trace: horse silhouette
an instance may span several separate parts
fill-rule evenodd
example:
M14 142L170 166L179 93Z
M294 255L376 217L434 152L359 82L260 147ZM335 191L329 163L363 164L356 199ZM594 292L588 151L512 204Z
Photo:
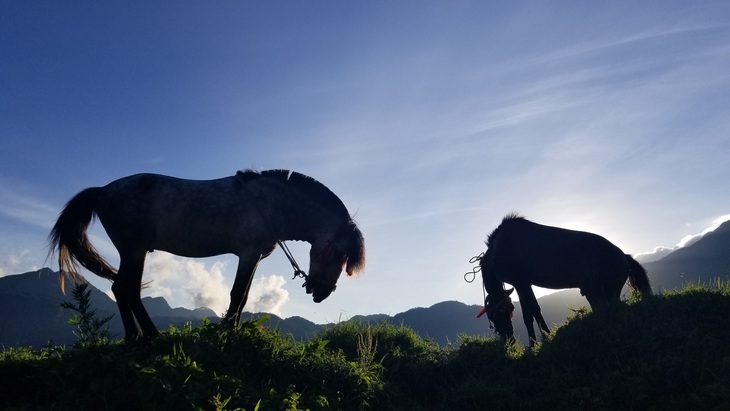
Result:
M182 256L199 258L230 253L240 257L228 310L223 321L234 325L238 323L259 261L272 253L282 240L299 240L311 243L309 275L297 271L306 278L304 286L315 302L321 302L333 292L343 268L350 276L364 269L365 253L363 236L341 200L326 187L310 177L286 170L271 170L261 172L247 171L216 180L189 180L154 174L139 174L122 178L105 186L85 189L70 200L61 213L50 234L51 252L58 252L62 290L64 276L76 281L80 265L95 274L113 281L112 290L117 302L127 341L157 335L158 331L141 302L140 293L145 258L148 252L161 250ZM118 271L103 259L89 242L85 231L96 215L119 253L120 261Z
M514 309L510 296L516 289L522 308L524 321L532 345L536 338L532 320L536 321L543 336L549 332L531 285L554 289L579 288L593 309L600 305L620 300L621 289L628 279L631 287L643 294L652 294L646 270L635 260L604 238L596 234L542 225L530 221L516 214L508 214L487 239L487 250L480 260L481 273L486 293L485 311L496 332L504 339L513 339L512 316ZM510 283L514 288L504 289L504 283Z

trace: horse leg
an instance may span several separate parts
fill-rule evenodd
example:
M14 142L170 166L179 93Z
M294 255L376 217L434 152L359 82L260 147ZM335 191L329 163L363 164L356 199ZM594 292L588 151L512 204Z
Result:
M514 287L518 294L521 305L523 316L523 320L525 325L527 329L530 345L530 346L534 346L534 341L536 341L536 337L533 325L533 309L528 300L527 299L527 294L531 294L533 295L529 284L526 288L531 291L527 293L523 287Z
M116 300L125 332L125 341L130 342L139 339L140 332L134 319L134 316L129 304L129 288L127 279L122 275L124 272L120 270L111 288Z
M545 336L550 334L550 330L545 321L540 311L539 310L536 316L536 320L541 331L542 337L544 338Z
M258 253L247 255L243 254L239 255L239 262L235 280L230 295L230 304L222 323L234 326L239 325L240 315L247 301L250 287L259 262L273 252L274 246L267 252L262 254Z
M131 254L126 254L120 258L120 265L117 278L112 286L112 290L116 297L122 319L125 329L125 339L128 341L133 341L143 337L152 337L158 335L159 332L152 321L142 303L140 294L142 277L146 252Z
M135 292L139 293L139 286L135 286L134 272L132 268L133 266L131 258L124 255L120 257L120 264L118 273L111 288L117 302L121 318L125 329L125 341L130 342L139 339L142 335L141 330L139 329L135 320L134 310L132 308Z
M600 310L604 306L608 304L613 301L620 301L620 288L617 295L610 294L606 292L602 289L599 290L592 290L585 293L585 297L591 307L592 311Z
M541 313L541 309L533 292L530 293L532 299L534 303L534 307L533 315L537 323L541 333L541 335L544 339L545 336L550 334L550 330L543 317Z
M159 331L151 319L141 300L141 283L143 271L143 264L141 264L139 268L135 273L138 273L135 281L138 291L132 298L130 305L136 319L142 331L143 337L150 338L159 335Z
M536 341L536 337L533 326L533 319L536 320L542 336L544 338L546 334L550 333L549 329L541 313L541 309L530 285L523 287L515 287L519 296L523 312L524 321L527 328L530 341L530 346L533 346Z

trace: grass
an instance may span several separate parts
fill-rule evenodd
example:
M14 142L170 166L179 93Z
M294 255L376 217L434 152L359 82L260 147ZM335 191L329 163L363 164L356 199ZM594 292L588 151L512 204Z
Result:
M507 347L494 338L463 337L450 347L441 347L403 326L341 322L303 343L261 326L261 321L250 321L231 331L207 322L201 327L170 328L150 343L130 345L105 342L75 347L9 348L0 353L0 408L18 410L54 409L299 410L376 410L592 409L730 409L730 326L730 284L720 283L712 287L696 285L660 296L629 301L594 312L579 310L542 343L531 349L517 344Z

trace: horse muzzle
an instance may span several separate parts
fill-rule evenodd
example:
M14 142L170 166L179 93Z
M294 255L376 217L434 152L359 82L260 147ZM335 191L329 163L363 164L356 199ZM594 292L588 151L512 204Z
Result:
M313 302L318 303L325 299L336 289L336 285L332 284L325 283L317 280L310 277L304 285L307 293L313 295Z

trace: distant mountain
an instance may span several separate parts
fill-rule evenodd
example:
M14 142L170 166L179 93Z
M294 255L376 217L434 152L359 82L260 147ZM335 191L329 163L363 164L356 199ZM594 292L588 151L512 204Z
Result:
M55 344L72 344L77 339L73 333L77 328L66 323L72 315L71 311L61 308L60 304L65 301L73 302L71 295L72 284L67 283L65 296L60 290L58 274L47 268L38 271L4 277L0 278L0 346L28 345L38 347L42 346L51 341ZM206 309L189 310L184 308L172 309L164 299L147 297L142 300L154 322L163 329L170 323L179 324L189 321L199 324L204 316L216 322L218 318L212 310ZM114 315L108 324L112 335L120 338L124 335L122 323L118 316L117 305L109 296L90 285L92 305L99 317Z
M69 289L65 296L60 292L57 273L45 268L38 271L0 278L0 347L18 345L44 346L51 340L55 344L72 344L76 338L73 333L75 327L66 324L72 313L59 307L62 301L71 301ZM693 244L675 251L657 261L643 264L649 273L650 280L655 291L677 288L690 281L707 283L716 278L730 279L730 220ZM425 338L429 338L440 344L457 341L461 334L476 336L492 335L486 317L475 319L476 314L481 310L481 303L469 305L454 301L444 301L427 308L415 308L392 316L381 314L353 317L349 321L372 323L386 321L396 325L404 324ZM181 308L171 308L165 299L147 297L142 300L156 325L164 330L170 324L181 324L188 321L198 324L205 317L214 322L219 320L214 311L205 308L192 310ZM574 309L589 305L577 290L565 290L538 299L545 320L551 327L564 322ZM254 314L246 313L242 318L258 318L265 314L271 317L264 325L279 330L297 340L304 339L333 324L319 325L301 317L281 318L274 315L260 313ZM92 286L91 302L99 317L115 315L109 324L112 334L121 339L123 328L117 313L116 303L104 293ZM517 301L513 322L515 334L521 341L526 342L526 331L522 318L521 307Z
M727 280L730 275L730 221L727 221L711 232L706 234L692 245L678 249L657 261L643 264L649 273L650 280L655 291L660 292L666 289L672 289L680 287L688 282L698 282L707 283L719 278Z
M66 323L72 315L71 311L60 308L61 301L72 301L70 290L71 285L67 284L67 295L61 294L57 273L45 268L37 271L0 278L0 347L17 345L41 347L49 342L60 345L72 345L76 339L73 333L77 328ZM461 334L477 336L491 335L486 318L476 319L476 315L481 309L481 305L468 305L454 301L445 301L426 308L416 308L392 316L381 314L352 317L349 321L376 323L386 321L395 325L407 325L424 338L430 338L440 344L455 343ZM192 310L181 308L171 308L163 297L144 297L143 302L154 322L160 329L165 329L170 324L182 324L188 321L198 324L205 318L216 323L219 319L213 310L203 308ZM273 314L261 313L244 313L243 319L255 319L265 315L271 316L264 325L288 335L297 340L305 339L333 324L320 325L298 316L283 319ZM91 302L99 317L114 316L108 324L114 338L121 338L124 332L115 302L107 295L91 285ZM567 291L562 293L563 298L554 298L544 303L540 298L546 320L550 324L563 322L570 313L569 304L580 306L586 303L578 294ZM518 337L526 333L521 321L515 321L515 330ZM517 302L515 318L521 318L521 311Z
M385 321L394 325L404 325L410 327L423 338L428 338L441 345L458 342L460 336L494 336L494 332L489 329L489 323L485 315L479 319L475 317L481 310L483 306L478 304L470 305L455 301L445 301L433 305L427 308L421 307L408 310L391 317L383 314L353 317L350 321L367 322L373 323ZM587 300L576 290L566 290L538 299L542 309L543 316L549 325L555 325L563 323L572 313L571 309L575 309L588 305ZM522 319L522 313L520 303L515 301L514 326L515 336L522 342L527 342L527 332Z

